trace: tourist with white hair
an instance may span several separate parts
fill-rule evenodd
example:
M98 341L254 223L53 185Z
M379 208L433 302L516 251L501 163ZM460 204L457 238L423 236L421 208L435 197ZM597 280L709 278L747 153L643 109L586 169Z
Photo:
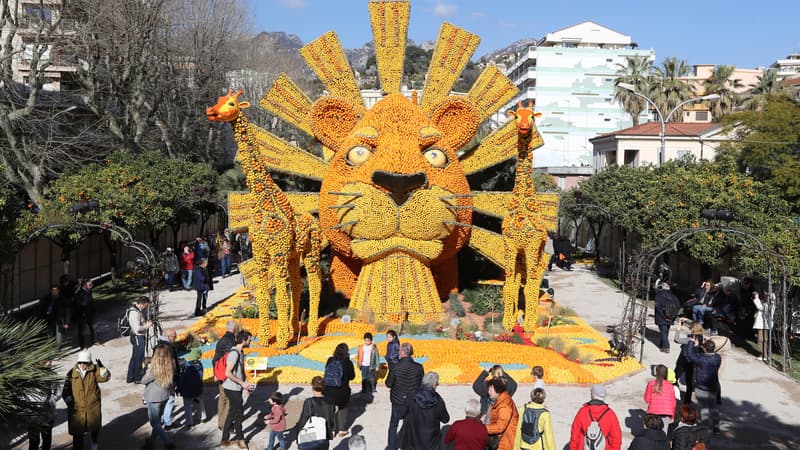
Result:
M476 398L471 398L466 401L465 410L465 418L457 421L452 424L445 436L444 442L447 445L453 444L453 450L484 450L488 442L488 432L484 423L480 420L481 410L480 401Z
M367 448L366 444L366 440L363 435L354 434L356 435L351 436L348 442L348 450L366 450Z
M441 449L442 437L440 424L449 423L450 417L443 399L436 391L439 383L439 375L435 372L428 372L423 375L421 386L408 394L406 404L401 410L400 416L403 420L403 425L398 437L399 448L406 450Z

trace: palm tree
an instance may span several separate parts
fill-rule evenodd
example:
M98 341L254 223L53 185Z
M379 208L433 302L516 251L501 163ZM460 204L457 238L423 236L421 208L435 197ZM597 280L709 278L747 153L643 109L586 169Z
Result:
M767 98L771 95L779 94L784 90L781 82L778 78L776 69L768 69L761 75L757 77L757 83L753 84L742 104L745 108L758 111L763 110L767 102Z
M711 103L711 109L712 117L716 122L724 115L730 113L740 100L740 95L735 91L744 87L739 80L731 78L735 70L735 66L729 65L718 65L713 69L711 77L703 82L705 93L706 95L715 94L720 95L719 99Z
M41 405L35 398L45 398L54 384L59 384L63 382L62 376L56 373L52 367L44 363L56 359L60 353L54 338L47 337L46 326L42 321L30 319L24 322L19 322L9 317L0 319L0 382L0 437L5 433L22 431L29 425L36 422L41 414Z
M676 57L669 57L664 60L661 67L655 68L655 76L650 85L650 97L658 107L663 114L667 114L682 102L691 98L694 96L694 90L692 86L686 79L691 73L691 68L687 62ZM682 121L682 115L679 110L669 118L678 123ZM667 120L667 116L662 119Z
M634 126L639 125L639 116L648 106L644 100L629 90L620 88L618 83L625 83L633 85L637 93L644 93L648 91L648 84L653 71L653 64L650 58L643 56L630 55L625 57L625 62L617 64L618 68L616 72L617 76L614 80L615 92L614 99L622 106L623 110L631 116Z

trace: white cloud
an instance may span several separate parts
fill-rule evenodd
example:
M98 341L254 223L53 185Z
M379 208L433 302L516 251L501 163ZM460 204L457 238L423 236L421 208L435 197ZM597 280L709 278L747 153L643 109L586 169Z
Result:
M303 9L307 7L308 1L306 0L280 0L281 3L286 6L293 9Z
M438 3L434 6L433 13L434 15L442 18L446 18L452 16L457 10L457 6L455 5L444 3Z

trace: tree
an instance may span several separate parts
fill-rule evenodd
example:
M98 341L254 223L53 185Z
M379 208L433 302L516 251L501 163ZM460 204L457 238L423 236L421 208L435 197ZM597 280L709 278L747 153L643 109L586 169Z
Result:
M777 75L777 70L773 69L768 69L762 75L757 76L757 83L752 85L746 97L743 102L744 107L751 110L763 110L770 95L777 95L783 92L784 88L781 81Z
M800 106L796 101L785 95L768 95L762 111L743 111L730 114L723 119L727 132L732 133L734 139L724 144L719 159L731 159L737 163L741 171L752 176L754 180L767 182L779 188L795 214L800 214Z
M737 79L733 79L732 76L736 68L731 65L718 65L713 69L711 77L703 82L704 88L706 95L716 94L721 97L717 100L711 103L711 111L713 119L718 121L723 116L731 112L735 106L739 103L740 97L737 91L743 87L742 83Z
M98 140L95 124L86 118L81 109L68 101L69 95L59 95L52 91L49 78L52 64L66 58L64 49L56 44L62 42L66 32L61 26L65 15L60 5L54 2L1 0L0 5L0 27L3 31L0 49L0 161L7 181L35 203L39 203L46 181L65 167L82 164L94 158ZM69 90L66 80L62 83L64 92Z
M2 366L0 373L0 430L17 433L25 430L28 425L36 423L36 418L42 414L41 405L32 399L39 398L47 398L52 387L61 383L63 379L49 363L59 357L60 351L53 338L47 337L46 326L41 320L28 320L24 322L18 322L9 317L0 318L0 359Z
M117 148L138 152L148 149L162 149L168 156L187 155L193 159L207 161L225 160L217 151L224 147L217 127L213 127L201 113L209 101L227 88L226 74L237 65L233 46L246 31L246 6L242 0L159 0L144 2L137 0L122 0L111 2L100 0L74 0L69 7L70 12L82 19L79 29L71 41L71 49L82 61L78 75L87 106L98 117L115 140Z
M687 62L676 57L670 57L663 60L662 67L656 68L656 74L650 85L650 90L648 95L654 102L662 113L666 114L682 102L692 97L694 94L692 87L685 78L691 73L691 69ZM678 122L682 122L682 115L679 110L673 117L673 121Z
M649 107L646 101L629 90L620 88L618 84L623 83L631 84L637 93L644 93L648 92L648 85L653 74L654 69L652 61L649 57L632 55L633 56L626 56L624 64L617 63L618 68L616 72L617 76L614 80L615 92L614 99L621 105L623 110L630 115L634 126L639 125L639 117L641 113Z

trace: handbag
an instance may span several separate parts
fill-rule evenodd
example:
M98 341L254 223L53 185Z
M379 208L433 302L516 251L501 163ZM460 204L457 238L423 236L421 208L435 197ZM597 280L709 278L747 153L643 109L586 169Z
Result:
M498 434L489 434L488 437L487 444L485 449L488 450L497 450L499 446L500 439L500 435Z
M323 440L327 440L327 427L325 418L318 416L311 416L301 430L299 431L297 440L298 444L304 444L315 441Z

